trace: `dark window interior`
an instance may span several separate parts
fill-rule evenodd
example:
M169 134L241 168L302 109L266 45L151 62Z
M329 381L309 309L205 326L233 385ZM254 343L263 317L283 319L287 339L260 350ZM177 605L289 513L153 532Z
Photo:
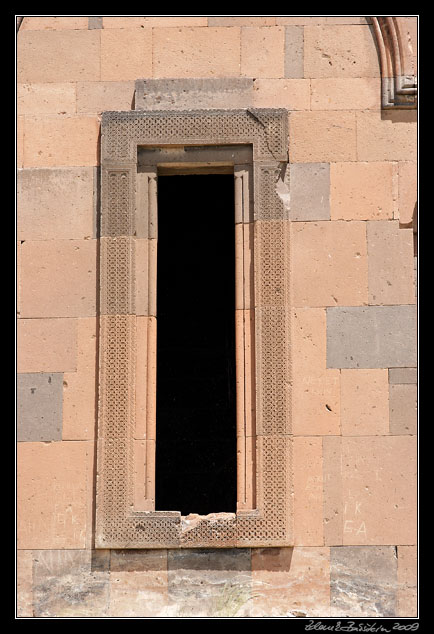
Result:
M158 177L157 333L156 510L202 514L236 511L236 404L235 381L235 283L234 176L225 174L214 175L175 175Z

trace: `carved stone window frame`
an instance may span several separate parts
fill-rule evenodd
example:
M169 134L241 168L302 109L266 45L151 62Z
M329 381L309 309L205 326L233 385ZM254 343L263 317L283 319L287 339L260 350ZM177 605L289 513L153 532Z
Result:
M96 548L167 548L292 546L292 483L290 385L291 381L289 313L289 216L280 194L284 186L282 178L288 159L288 111L281 109L247 109L239 110L157 111L103 112L101 135L101 178L99 388L96 524ZM183 518L178 511L154 511L155 455L155 382L156 328L157 170L165 150L188 147L193 151L216 145L225 155L232 146L234 158L237 283L236 313L237 351L237 512ZM145 166L138 161L139 148L155 149L158 160ZM243 151L237 153L236 146L251 147L252 162L246 165Z

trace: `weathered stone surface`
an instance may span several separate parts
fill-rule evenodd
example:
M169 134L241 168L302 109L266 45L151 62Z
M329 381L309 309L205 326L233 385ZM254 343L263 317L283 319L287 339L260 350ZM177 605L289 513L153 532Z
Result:
M201 27L182 27L178 29L166 28L155 28L153 32L153 76L157 78L206 77L236 77L240 75L240 27L209 27L205 29ZM136 77L145 75L142 70ZM214 53L218 51L218 56Z
M260 78L254 79L253 90L253 104L255 107L274 108L285 108L289 110L309 110L310 94L309 80L301 79L272 79Z
M276 18L273 16L210 16L208 19L208 26L248 26L275 26L276 22Z
M290 165L290 220L306 221L321 220L330 220L330 165L327 163L295 163Z
M97 412L96 391L97 359L97 324L96 317L77 319L77 356L75 372L65 372L63 376L63 424L62 439L67 440L83 440L92 439L95 434Z
M359 162L351 162L347 163L333 163L330 167L330 196L331 220L384 220L393 217L393 164L384 162L363 163Z
M342 489L343 519L343 545L362 545L415 544L417 530L417 476L417 440L415 436L372 436L364 437L342 438L342 452L341 456L342 482L330 482L330 486L335 486Z
M413 227L414 219L415 215L417 215L417 194L418 177L417 162L404 161L399 163L399 221L401 226Z
M396 384L390 386L390 433L395 435L412 434L417 434L417 384Z
M20 32L26 30L42 30L46 31L61 30L65 30L88 29L88 18L84 16L30 16L24 18L20 28Z
M103 25L104 29L119 28L135 28L170 27L201 26L207 26L207 22L208 18L204 16L115 16L103 16Z
M22 269L21 314L22 318L67 317L85 317L95 315L96 307L96 240L45 240L43 241L26 241L22 246Z
M323 496L324 504L323 508L324 522L324 541L325 545L342 545L343 508L342 501L341 472L342 436L324 436L322 440L323 444L323 477L324 487Z
M389 396L388 373L387 369L342 369L341 374L341 417L342 435L353 436L387 435L389 431L388 419L389 415Z
M134 81L102 81L98 82L77 82L77 113L101 114L104 111L114 111L131 110L134 98Z
M88 504L93 488L93 481L91 468L94 448L93 442L27 442L17 443L17 517L18 523L17 542L19 548L28 549L67 548L78 549L86 547L87 532L90 527L91 516L88 511Z
M168 611L167 550L129 550L119 551L114 549L111 553L110 574L110 617L141 617L164 616Z
M17 110L18 114L26 115L47 114L75 114L76 110L76 94L75 83L47 83L17 84Z
M304 39L303 28L296 26L286 26L285 31L285 47L284 70L284 76L287 78L300 78L304 77Z
M365 222L322 221L318 222L291 222L292 276L292 302L294 306L355 306L367 303L368 295L368 270Z
M93 191L94 187L93 168L89 167L70 168L26 169L18 171L18 208L17 233L20 240L81 239L88 239L94 237Z
M327 309L327 368L374 368L407 367L416 365L417 356L416 335L417 318L415 305L402 306L333 307Z
M108 616L109 594L109 565L110 551L72 550L36 550L34 554L34 617L40 617L74 618L81 617L98 617L102 618Z
M418 615L417 596L418 573L417 567L417 546L397 546L398 556L398 572L397 611L395 616L406 617L415 617Z
M18 374L17 381L17 441L49 441L60 440L62 436L62 406L63 374L59 373L48 374L44 373L37 373L29 374Z
M397 560L394 546L352 546L330 548L331 611L331 616L338 617L396 617Z
M414 272L414 262L413 233L412 229L401 229L397 221L373 221L367 223L367 233L369 268L369 304L394 305L415 303Z
M315 163L345 161L357 161L356 150L356 113L352 111L316 111L314 112L292 112L289 117L289 157L291 162L298 162Z
M380 109L381 105L381 92L379 89L377 78L368 78L335 77L329 78L311 79L311 110L347 110L354 109L359 110Z
M329 549L322 547L313 548L296 547L294 548L274 548L252 549L252 583L253 605L251 612L251 617L316 616L328 617L330 613Z
M293 378L292 397L293 415L292 430L294 434L302 436L313 435L340 434L340 374L338 370L326 369L326 317L325 310L320 308L305 308L294 310L292 318L292 374Z
M373 37L368 27L364 25L357 25L345 26L328 24L323 26L306 26L304 30L304 59L305 77L317 78L322 77L380 77L379 60Z
M179 110L203 108L247 108L253 104L253 78L235 78L169 79L145 79L136 81L135 110L155 110L170 109Z
M389 384L413 384L417 383L417 368L389 368Z
M32 590L33 586L33 551L29 550L17 550L16 569L16 599L17 611L16 613L18 618L33 617L33 594Z
M285 75L285 32L282 27L242 27L241 32L241 76L260 78L283 78Z
M415 110L388 111L383 117L379 112L356 112L357 130L357 160L362 161L417 161L417 114Z
M17 372L23 373L46 372L50 373L65 372L74 372L77 367L77 321L73 319L19 319L17 325Z
M64 116L48 115L44 116L26 117L24 141L24 167L51 167L74 166L96 166L99 162L99 154L98 141L100 126L96 116Z
M25 116L17 116L16 133L16 144L17 164L17 168L23 167L24 157L24 136Z
M152 76L152 31L145 29L106 29L92 32L101 34L101 75L99 79L102 81L121 81L134 80L142 76Z
M328 24L369 24L371 19L370 17L360 16L276 16L275 20L277 25L293 25L310 26Z
M294 437L293 444L294 497L294 544L302 546L319 546L324 544L323 527L323 473L322 450L322 437Z
M99 29L103 28L103 17L101 16L89 16L88 19L88 29L90 30L95 29Z
M251 602L251 564L250 549L189 549L168 551L168 584L170 605L176 606L176 615L180 617L187 617L210 616L217 617L248 616Z
M21 30L17 39L17 57L19 61L17 68L17 82L24 83L64 82L85 81L96 81L100 79L100 31L76 30L45 31L41 30ZM86 25L87 30L87 18L84 18Z

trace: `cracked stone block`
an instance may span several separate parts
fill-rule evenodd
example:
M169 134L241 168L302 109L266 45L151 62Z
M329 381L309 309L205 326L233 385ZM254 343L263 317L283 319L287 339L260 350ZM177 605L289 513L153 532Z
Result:
M417 318L416 307L411 305L402 306L331 307L327 309L327 368L371 368L410 367L416 365L417 355L416 334Z
M62 440L62 409L63 387L63 373L30 373L17 375L17 441L49 441Z
M397 554L394 546L347 546L345 547L331 547L330 553L331 605L331 616L338 617L396 617L397 563Z

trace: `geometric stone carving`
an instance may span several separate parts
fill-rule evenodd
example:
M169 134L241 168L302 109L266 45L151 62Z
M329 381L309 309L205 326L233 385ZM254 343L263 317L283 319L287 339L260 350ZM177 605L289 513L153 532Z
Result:
M289 327L289 237L287 211L275 186L282 187L281 172L288 159L287 110L280 109L104 112L102 117L101 152L100 345L96 533L96 548L215 548L292 545L292 516L290 392L291 378ZM155 311L156 253L158 242L158 214L157 203L158 171L162 156L167 170L171 152L178 157L184 152L200 160L201 147L209 159L210 145L235 177L236 272L237 299L236 322L237 352L237 513L212 513L206 516L182 516L178 510L155 511L155 425L155 355L158 318ZM164 152L168 146L178 150Z

